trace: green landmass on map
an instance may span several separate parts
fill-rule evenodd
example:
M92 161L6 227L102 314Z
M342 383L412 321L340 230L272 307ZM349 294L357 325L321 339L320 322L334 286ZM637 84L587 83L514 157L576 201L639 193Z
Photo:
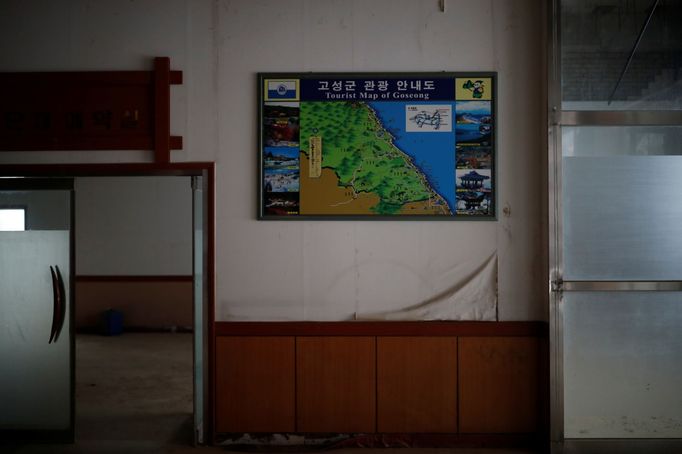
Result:
M442 197L431 188L423 173L415 166L410 157L394 145L391 135L382 125L372 109L363 102L336 101L334 102L301 102L300 106L301 132L300 150L308 155L309 140L311 136L322 136L322 167L332 169L338 177L339 185L352 190L356 195L360 193L373 193L379 197L379 202L371 208L374 213L383 215L396 214L408 203L429 201L445 214L450 213Z

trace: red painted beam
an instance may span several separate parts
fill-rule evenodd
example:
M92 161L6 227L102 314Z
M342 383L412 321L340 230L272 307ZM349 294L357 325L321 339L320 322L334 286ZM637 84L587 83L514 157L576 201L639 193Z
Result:
M167 57L156 57L154 61L154 146L154 160L158 163L166 163L170 162L170 77L170 59Z

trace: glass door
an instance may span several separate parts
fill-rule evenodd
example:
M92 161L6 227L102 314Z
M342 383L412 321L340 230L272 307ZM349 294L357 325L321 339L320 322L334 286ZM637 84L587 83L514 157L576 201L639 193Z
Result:
M679 389L682 370L682 114L682 39L678 21L682 18L682 3L668 0L556 0L551 3L549 121L550 239L550 303L552 390L552 439L558 452L682 452L674 440L682 438L682 394Z
M0 186L0 364L0 437L30 441L41 440L73 441L74 425L73 397L74 383L73 362L74 340L72 330L72 286L73 256L72 249L73 215L73 179L36 180L19 178L1 178Z
M682 184L682 142L676 139L682 131L680 127L636 127L620 128L586 126L564 128L562 136L563 293L564 359L564 429L566 438L682 438L682 395L680 388L682 373L682 291Z

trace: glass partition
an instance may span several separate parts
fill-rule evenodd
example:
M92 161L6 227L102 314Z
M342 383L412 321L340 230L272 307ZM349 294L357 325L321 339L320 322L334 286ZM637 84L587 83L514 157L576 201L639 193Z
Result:
M564 157L607 157L630 156L677 156L682 155L682 126L588 126L572 127L564 126L562 130L562 153Z
M682 280L682 238L679 228L682 222L682 191L682 127L563 127L562 131L563 171L563 212L564 280Z
M652 441L628 452L682 452L680 443L673 449L653 451L655 439L682 438L682 398L678 388L682 374L682 291L682 271L682 115L682 2L678 0L553 0L548 9L551 18L550 47L548 58L548 134L550 234L549 251L550 297L551 439L558 452L573 452L571 446L591 452L621 452L617 444L637 438Z
M564 392L566 397L564 401L565 438L682 438L682 394L680 388L682 373L682 336L679 331L682 324L682 292L576 292L564 294Z
M657 157L585 158L565 158L564 163L564 280L682 280L682 236L679 229L682 221L682 178L682 157Z
M678 0L660 0L652 11L655 1L649 0L562 0L561 5L561 54L562 110L682 110L682 3Z

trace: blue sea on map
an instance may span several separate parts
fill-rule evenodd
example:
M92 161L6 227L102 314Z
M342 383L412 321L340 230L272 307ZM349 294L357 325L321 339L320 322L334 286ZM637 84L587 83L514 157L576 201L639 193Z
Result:
M387 129L394 138L394 144L413 159L413 163L417 165L426 176L432 188L444 198L453 212L456 208L455 191L455 161L454 157L455 143L454 133L434 132L406 132L405 121L406 116L405 111L406 104L415 105L424 105L435 104L440 105L451 104L453 115L455 111L454 103L440 101L432 103L426 102L368 102L369 106L375 111L385 129ZM454 118L448 119L454 130Z

